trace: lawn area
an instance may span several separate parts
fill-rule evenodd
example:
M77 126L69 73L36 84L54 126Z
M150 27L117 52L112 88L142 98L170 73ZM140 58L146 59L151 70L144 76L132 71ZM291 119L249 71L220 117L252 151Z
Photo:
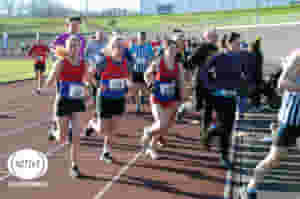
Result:
M0 62L1 67L0 74L0 83L3 83L17 80L21 80L34 77L33 62L32 60L28 60L16 59L17 60L9 59L1 59ZM51 66L51 63L48 63L47 66L47 72L48 72Z
M109 23L112 19L116 19L118 28L129 31L141 30L142 29L146 31L153 31L166 30L167 26L195 25L204 26L209 24L218 26L227 25L235 25L256 24L256 16L257 12L256 9L248 9L246 10L223 11L213 12L191 13L148 16L135 16L113 17L89 17L87 26L83 26L83 32L91 31L95 31L96 29L101 27L108 31L112 28ZM17 32L21 33L28 32L60 32L64 31L64 18L12 18L0 18L0 32ZM291 22L298 21L300 18L300 5L295 5L293 6L285 6L259 9L260 23L268 23Z

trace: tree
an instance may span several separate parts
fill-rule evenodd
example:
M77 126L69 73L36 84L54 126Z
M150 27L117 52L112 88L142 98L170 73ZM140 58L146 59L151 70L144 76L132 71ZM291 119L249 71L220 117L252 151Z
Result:
M118 20L113 18L113 19L108 20L107 25L109 26L113 29L115 29L118 23Z

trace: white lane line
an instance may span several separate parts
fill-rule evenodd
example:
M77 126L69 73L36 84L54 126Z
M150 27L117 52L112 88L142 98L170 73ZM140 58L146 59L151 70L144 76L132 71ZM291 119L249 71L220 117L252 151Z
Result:
M106 184L95 196L93 199L99 199L103 198L104 194L109 190L110 190L113 184L119 180L121 176L125 174L130 167L134 164L135 164L138 159L143 153L142 151L138 153L134 156L134 158L129 161L125 166L121 168L118 174L119 175L114 176L111 181Z

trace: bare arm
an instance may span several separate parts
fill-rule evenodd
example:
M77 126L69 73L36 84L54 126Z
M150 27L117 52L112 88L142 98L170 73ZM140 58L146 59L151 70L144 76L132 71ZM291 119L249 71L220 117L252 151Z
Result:
M59 75L63 68L63 62L62 60L58 60L53 66L51 71L48 77L48 79L47 79L44 87L47 88L53 85L56 79L57 80L59 76Z
M144 74L144 79L146 83L148 86L152 84L150 83L152 83L154 79L153 76L156 71L157 67L157 63L158 63L157 61L153 61L148 68Z
M179 82L180 92L181 100L185 100L183 99L185 95L184 90L184 72L183 65L181 64L179 64Z
M278 88L280 91L287 90L293 92L300 92L300 86L295 83L296 76L297 74L297 70L299 70L300 66L300 56L296 54L295 54L291 56L289 59L283 66L283 71L279 79L278 84Z

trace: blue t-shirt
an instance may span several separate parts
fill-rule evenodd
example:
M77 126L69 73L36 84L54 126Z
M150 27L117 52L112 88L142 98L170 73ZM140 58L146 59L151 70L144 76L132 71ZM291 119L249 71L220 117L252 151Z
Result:
M136 72L144 72L146 71L149 64L149 61L154 57L154 53L152 47L152 45L148 43L143 44L145 45L134 45L131 47L130 52L135 58L135 62L133 70Z

